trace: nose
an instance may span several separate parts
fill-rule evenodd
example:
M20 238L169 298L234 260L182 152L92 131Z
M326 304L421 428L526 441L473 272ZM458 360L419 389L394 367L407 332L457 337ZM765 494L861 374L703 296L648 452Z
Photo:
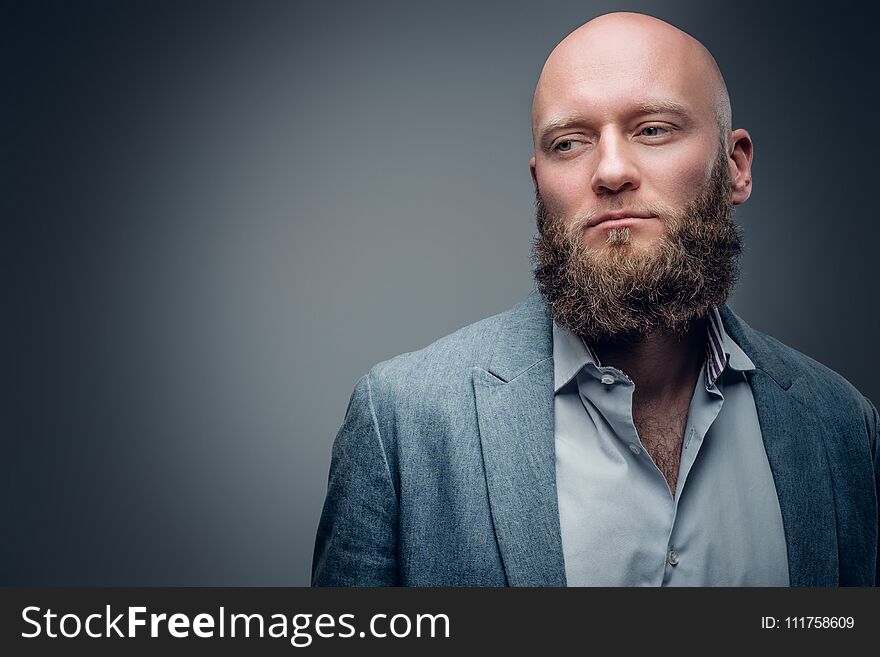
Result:
M600 196L617 194L624 191L629 191L637 189L640 183L638 168L633 160L630 146L622 136L608 133L600 136L597 149L598 163L592 177L591 184L594 193Z

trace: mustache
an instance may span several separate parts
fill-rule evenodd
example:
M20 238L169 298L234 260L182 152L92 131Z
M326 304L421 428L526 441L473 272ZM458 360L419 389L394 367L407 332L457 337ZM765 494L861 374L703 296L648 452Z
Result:
M539 231L542 235L547 225L555 225L563 228L563 232L570 237L582 232L591 225L601 215L625 210L633 216L655 216L666 225L673 222L677 212L673 207L662 203L646 203L632 204L620 199L616 199L605 205L567 217L550 212L546 206L540 191L536 186L536 215Z

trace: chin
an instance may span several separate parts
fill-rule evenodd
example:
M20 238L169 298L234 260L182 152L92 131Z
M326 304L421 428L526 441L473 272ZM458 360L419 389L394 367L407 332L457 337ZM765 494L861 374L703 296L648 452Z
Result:
M600 240L591 240L585 246L594 250L606 250L615 252L636 251L648 252L658 248L663 237L656 235L647 235L632 231L628 228L616 228L611 230Z

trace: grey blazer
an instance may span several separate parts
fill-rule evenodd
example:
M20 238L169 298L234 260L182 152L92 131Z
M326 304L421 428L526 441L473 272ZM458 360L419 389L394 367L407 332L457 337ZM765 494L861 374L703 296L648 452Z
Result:
M512 309L464 328L423 349L378 364L357 383L333 448L328 490L317 534L312 573L313 586L562 586L566 585L555 479L552 326L543 298L536 292ZM757 366L749 378L781 509L792 586L875 585L877 581L878 509L878 413L872 404L841 376L770 337L753 330L726 307L720 312L726 330Z

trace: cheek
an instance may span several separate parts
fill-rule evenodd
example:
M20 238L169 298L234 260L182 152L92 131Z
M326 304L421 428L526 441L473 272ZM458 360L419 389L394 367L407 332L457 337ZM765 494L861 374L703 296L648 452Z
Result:
M703 139L685 140L672 149L646 152L642 162L641 170L645 178L655 180L658 185L680 189L686 195L689 189L700 186L709 179L717 153L714 142Z
M645 166L642 181L643 192L660 197L664 202L680 206L690 201L706 184L711 173L711 163L707 165L704 157L675 161L667 161L656 166Z
M571 169L564 170L546 170L537 176L537 183L546 207L551 212L557 214L568 214L584 202L584 200L591 191L588 177L581 172Z

